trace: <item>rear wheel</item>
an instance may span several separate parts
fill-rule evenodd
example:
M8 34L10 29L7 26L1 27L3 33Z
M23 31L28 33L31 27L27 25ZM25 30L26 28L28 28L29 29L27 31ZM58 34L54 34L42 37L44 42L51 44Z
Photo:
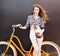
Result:
M4 55L2 55L6 50L8 43L9 42L1 41L0 42L0 56L17 56L17 53L15 48L11 45L10 46L6 54Z
M59 46L55 43L50 41L44 41L42 45L42 48L43 52L42 50L43 54L41 55L48 56L59 56L60 54L59 50Z

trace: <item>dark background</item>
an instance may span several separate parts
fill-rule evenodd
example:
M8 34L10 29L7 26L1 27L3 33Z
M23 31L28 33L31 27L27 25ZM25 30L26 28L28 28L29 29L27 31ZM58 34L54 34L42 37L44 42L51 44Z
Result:
M20 24L25 25L27 17L27 16L31 14L32 10L32 8L33 4L38 3L46 10L48 17L50 20L48 21L47 22L45 26L44 39L45 40L49 40L54 42L60 46L60 0L0 0L0 41L5 40L9 40L10 36L12 32L12 28L11 25L13 24L17 24L22 23ZM31 43L29 39L29 28L26 30L22 30L18 28L17 28L15 33L21 40L23 45L26 49L29 48L30 48Z

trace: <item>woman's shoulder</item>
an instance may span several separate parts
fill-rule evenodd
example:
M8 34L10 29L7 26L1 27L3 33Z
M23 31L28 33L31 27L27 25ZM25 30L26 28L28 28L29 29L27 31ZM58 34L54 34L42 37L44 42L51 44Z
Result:
M27 20L30 20L32 17L32 15L28 15Z
M28 17L32 17L34 15L28 15Z

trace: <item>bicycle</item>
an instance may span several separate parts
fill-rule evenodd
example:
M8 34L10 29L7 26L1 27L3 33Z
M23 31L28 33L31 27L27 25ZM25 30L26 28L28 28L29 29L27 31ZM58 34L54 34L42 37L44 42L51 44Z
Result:
M24 49L21 43L21 42L17 36L13 34L15 33L15 30L17 27L16 25L12 25L13 30L9 41L7 43L6 41L0 41L0 49L2 49L2 50L0 50L0 54L1 56L18 56L17 53L16 49L21 53L22 56L33 56L33 51L32 50L33 50L33 46L32 45L29 51L24 50ZM47 48L55 49L52 51L53 53L49 53L50 52L42 49L41 51L42 52L42 56L51 56L54 55L55 56L54 54L57 54L57 56L60 56L60 51L59 51L60 50L59 46L55 43L50 41L43 41L43 43L42 43L42 47L44 47L45 46L45 49L47 45ZM16 45L16 43L13 41L13 38L17 39L18 42L20 46L20 48ZM4 47L3 46L4 46ZM50 47L51 46L51 47ZM3 47L3 48L2 48Z

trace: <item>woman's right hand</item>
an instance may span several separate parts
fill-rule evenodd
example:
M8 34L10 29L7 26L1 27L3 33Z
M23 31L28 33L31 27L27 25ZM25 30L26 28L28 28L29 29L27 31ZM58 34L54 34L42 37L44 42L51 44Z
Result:
M23 26L20 24L15 25L20 28Z
M28 29L26 27L21 25L22 24L19 24L15 25L21 29Z

